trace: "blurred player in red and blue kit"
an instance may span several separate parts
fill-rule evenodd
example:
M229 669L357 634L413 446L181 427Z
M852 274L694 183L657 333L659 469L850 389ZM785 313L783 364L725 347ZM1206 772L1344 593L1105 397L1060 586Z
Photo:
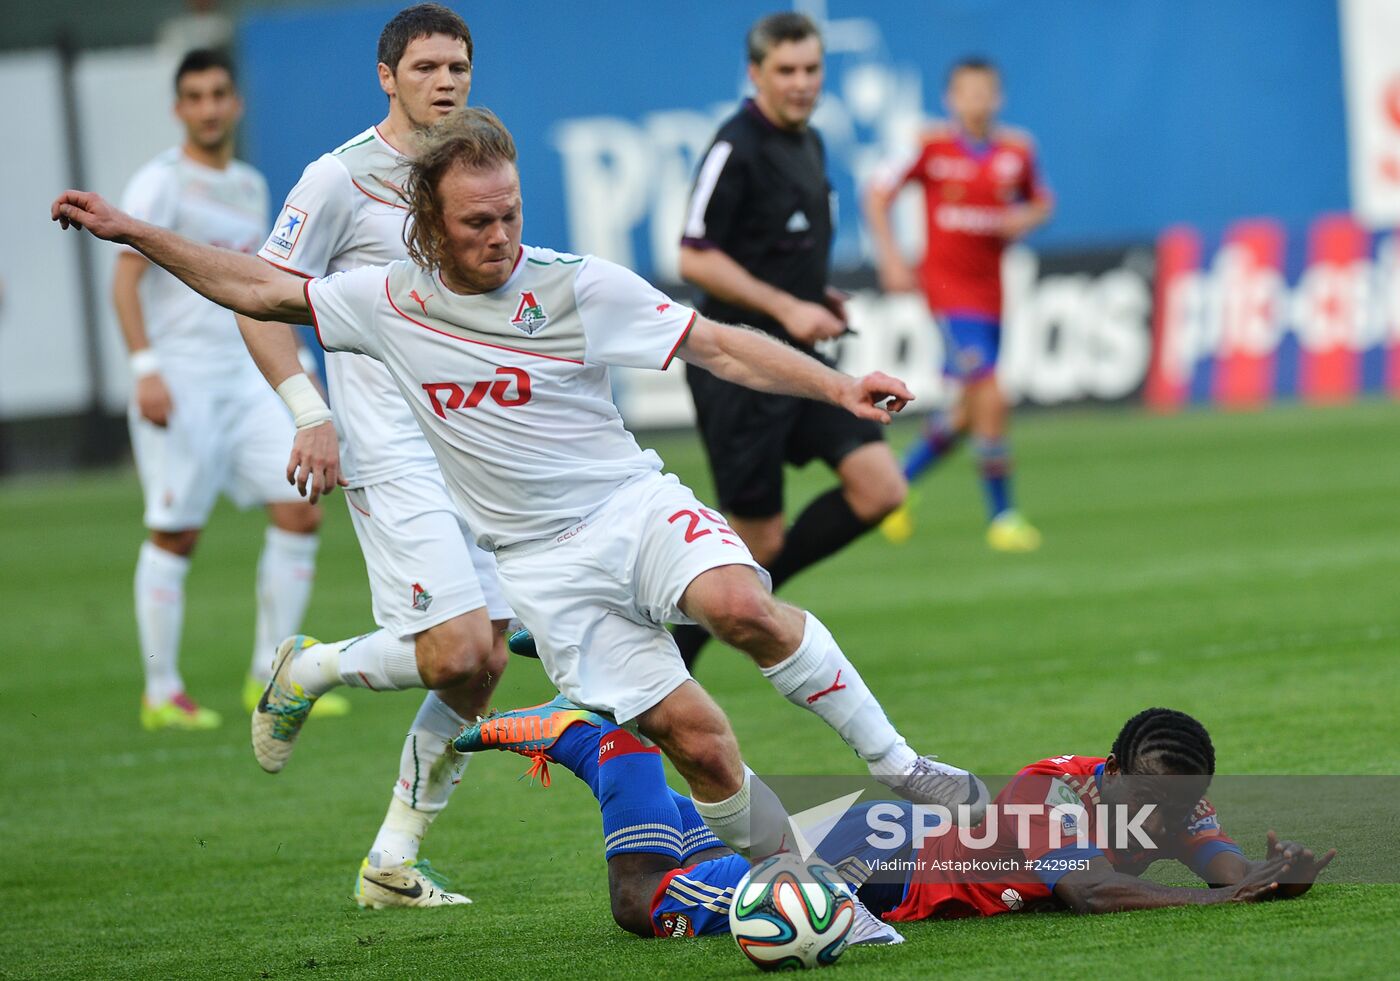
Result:
M941 460L970 433L989 511L988 545L1003 552L1031 552L1040 546L1040 533L1013 507L1010 459L1007 441L1008 406L996 378L1002 315L1001 260L1005 244L1025 236L1049 219L1054 202L1038 173L1033 143L1027 134L996 122L1003 101L998 69L982 57L958 61L949 72L944 100L952 119L926 129L917 151L873 183L864 202L882 288L888 292L912 292L921 286L945 340L945 374L961 383L961 397L948 413L932 413L922 440L914 446L904 461L905 477L912 480ZM917 183L924 195L927 228L925 257L917 275L900 253L891 228L890 210L901 189ZM912 533L912 521L906 504L886 518L881 528L892 541L905 541Z

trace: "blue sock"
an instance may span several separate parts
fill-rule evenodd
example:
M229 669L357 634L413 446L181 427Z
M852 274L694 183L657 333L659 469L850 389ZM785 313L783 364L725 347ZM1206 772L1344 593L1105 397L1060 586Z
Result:
M607 721L603 728L590 724L578 723L568 726L548 751L549 759L566 767L588 785L596 799L599 795L598 758L600 742L610 728L617 728Z
M975 448L979 463L979 470L990 517L994 518L1011 508L1010 474L1011 464L1008 447L1004 439L991 440L978 438L975 442Z
M654 901L651 912L655 933L661 937L698 936L729 932L728 913L736 885L750 867L749 861L740 855L734 854L696 864L693 868L678 870L671 874Z
M658 749L645 746L632 734L620 728L603 734L598 750L597 795L601 807L606 859L622 853L639 852L668 855L680 862L683 837L681 818L666 782L662 757Z
M941 413L934 413L929 418L921 440L912 446L906 454L903 463L904 475L907 480L911 481L938 462L961 441L959 434L951 428Z
M714 835L697 812L691 798L672 789L670 793L681 820L682 843L681 848L681 861L683 865L690 861L691 856L708 849L726 847L723 842Z

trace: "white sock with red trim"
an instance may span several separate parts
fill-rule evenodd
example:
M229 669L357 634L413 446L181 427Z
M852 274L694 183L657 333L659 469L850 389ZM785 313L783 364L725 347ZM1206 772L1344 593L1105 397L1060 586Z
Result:
M369 853L370 863L380 868L415 861L420 844L430 824L445 807L456 788L471 756L455 752L450 743L468 723L434 693L429 691L405 740L399 770L388 812Z
M300 653L292 666L291 678L309 694L318 696L340 684L377 691L392 691L427 687L418 669L413 638L401 638L383 629L337 642L313 645Z
M147 540L140 547L134 582L135 603L139 642L145 679L145 698L150 705L163 704L182 691L183 685L178 666L184 607L184 583L190 564L190 559L164 550Z
M692 798L695 810L713 835L736 852L754 861L794 848L789 819L779 798L745 764L743 784L731 798L715 802L703 802Z
M918 757L894 727L854 666L844 654L827 628L808 611L802 640L796 651L787 659L762 671L778 691L792 703L819 715L867 763L879 763L881 771L902 772Z
M317 534L299 534L268 526L257 568L257 614L250 674L264 682L268 681L277 646L285 639L299 630L310 599L315 574L315 559L319 542Z

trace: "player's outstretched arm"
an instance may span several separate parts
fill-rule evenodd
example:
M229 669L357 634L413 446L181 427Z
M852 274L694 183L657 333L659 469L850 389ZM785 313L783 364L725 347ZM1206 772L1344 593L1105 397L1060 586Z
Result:
M887 424L891 421L892 415L915 398L902 381L879 372L856 378L831 369L821 362L767 335L751 329L719 324L698 316L678 354L682 359L705 369L720 378L755 390L825 401L842 407L860 417Z
M1285 854L1278 854L1258 863L1252 863L1248 873L1236 883L1210 888L1175 887L1162 885L1118 872L1102 857L1092 858L1088 868L1067 873L1059 879L1053 890L1055 897L1075 913L1092 914L1193 905L1210 905L1233 902L1256 902L1290 897L1283 887L1293 865Z
M310 317L301 279L275 269L253 256L192 242L171 231L136 220L92 192L69 190L60 195L51 206L51 218L66 229L75 225L104 240L128 244L170 272L197 292L220 305L256 319L310 323Z
M912 292L917 289L917 279L898 248L890 220L890 212L899 191L876 182L867 190L862 200L864 215L876 256L876 265L882 290L893 293Z
M1229 886L1244 880L1260 867L1281 856L1289 863L1289 870L1279 885L1278 893L1281 898L1294 898L1307 892L1319 874L1335 857L1337 849L1331 849L1319 857L1314 851L1294 842L1280 840L1274 830L1267 832L1265 858L1258 862L1250 862L1234 851L1222 852L1212 858L1204 870L1203 879L1213 886Z

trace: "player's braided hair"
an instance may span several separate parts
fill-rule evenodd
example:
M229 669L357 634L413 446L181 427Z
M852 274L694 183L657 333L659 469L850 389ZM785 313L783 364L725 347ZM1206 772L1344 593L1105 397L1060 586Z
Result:
M800 41L813 37L821 38L820 30L812 19L804 14L796 12L780 12L763 17L752 26L746 37L747 52L750 63L760 66L772 48L782 43Z
M1210 736L1200 722L1185 713L1163 708L1149 708L1137 714L1126 723L1113 743L1112 751L1123 773L1133 774L1165 768L1169 773L1183 775L1213 775L1215 771L1215 755ZM1146 766L1150 759L1156 766Z
M404 241L411 259L424 269L440 269L450 262L438 187L442 177L452 167L461 166L474 170L489 170L507 163L514 164L518 156L512 136L495 114L488 109L469 107L448 116L422 137L419 154L412 163L404 192L412 220L405 223Z
M394 72L409 44L416 39L442 34L462 40L465 44L468 62L473 63L473 41L469 28L461 16L443 5L435 3L420 3L400 11L383 28L377 45L377 60Z

